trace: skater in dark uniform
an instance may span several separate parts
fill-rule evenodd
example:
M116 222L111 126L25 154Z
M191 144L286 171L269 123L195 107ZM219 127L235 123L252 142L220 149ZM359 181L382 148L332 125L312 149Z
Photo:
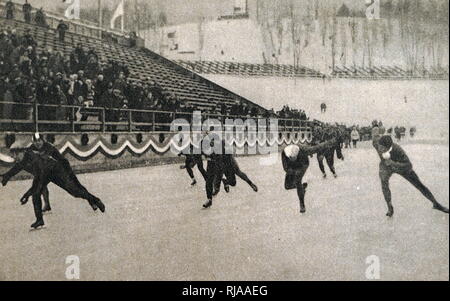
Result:
M204 168L203 162L202 155L186 155L185 164L180 167L182 169L186 169L187 172L192 181L191 186L195 186L197 183L193 170L193 169L196 165L197 167L205 180L206 180L206 171Z
M236 176L237 176L243 180L256 192L258 192L258 188L240 168L237 162L232 154L227 154L225 151L225 142L222 140L222 154L213 154L206 156L208 161L206 176L206 184L207 202L202 206L206 209L212 206L213 196L216 196L220 191L221 184L223 183L226 192L229 193L230 186L235 187L237 183Z
M217 181L217 179L222 179L226 192L229 192L230 186L235 187L237 183L236 176L237 176L247 183L255 192L258 192L258 188L240 168L234 156L230 154L226 154L221 156L222 163L222 167L218 176L216 180L216 193L220 192L220 181ZM222 177L225 176L225 178Z
M285 173L286 171L285 184L285 189L288 190L297 189L300 205L300 213L306 213L305 200L305 195L308 184L303 182L303 178L309 166L309 156L322 152L342 142L339 137L326 142L314 146L298 145L291 145L285 148L282 153L282 162Z
M51 208L49 198L49 192L47 187L45 187L42 192L42 196L44 205L42 209L43 213L51 211ZM27 149L19 148L14 148L10 150L16 158L16 161L21 161L23 160L23 156L26 150ZM30 188L22 197L20 200L20 204L24 205L27 203L29 198L32 194L32 188ZM23 170L29 173L34 176L37 176L34 174L33 166L28 162L29 163L25 165Z
M415 172L412 164L406 153L404 151L398 144L395 144L390 136L381 136L379 127L374 127L372 131L373 145L377 152L381 160L379 167L379 173L383 194L388 207L388 211L387 216L391 218L394 214L394 208L391 199L391 192L389 186L389 180L393 174L398 174L409 182L423 194L426 198L432 202L434 209L448 214L449 210L440 204L429 190L420 180L418 176Z
M203 206L206 209L212 206L212 201L214 196L218 195L218 187L220 187L222 181L223 169L223 163L221 159L220 155L211 154L211 155L206 156L207 163L206 176L205 187L207 198L206 204L205 202Z
M337 174L334 165L334 157L336 152L338 159L343 160L345 159L342 153L341 144L331 145L328 149L326 149L317 153L317 158L320 169L323 175L323 179L327 177L323 161L325 159L330 170L335 178L337 178ZM320 136L316 137L316 144L323 143L332 139L336 137L341 134L335 129L330 127L326 127L321 129L317 134Z
M44 141L37 133L33 137L33 145L26 150L22 161L18 162L14 167L3 176L2 185L6 186L9 180L23 170L28 165L32 167L34 178L32 188L27 195L24 196L24 201L28 199L28 196L32 195L33 204L36 218L36 222L31 225L32 228L38 228L44 225L42 210L41 195L46 186L51 182L65 190L74 197L84 199L88 201L94 211L98 209L102 212L105 212L105 207L101 200L89 193L85 187L81 185L71 168L69 163L59 152L55 147Z
M196 165L206 182L207 173L204 167L203 162L202 155L200 154L194 154L194 148L192 145L189 152L187 153L180 153L179 156L185 156L185 164L181 166L180 165L180 169L186 169L187 172L192 181L191 186L195 186L197 183L197 181L194 174L193 169Z

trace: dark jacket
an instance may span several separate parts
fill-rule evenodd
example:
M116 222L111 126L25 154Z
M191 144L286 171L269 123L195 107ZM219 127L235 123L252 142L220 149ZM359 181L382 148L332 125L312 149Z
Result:
M51 144L47 142L44 142L44 144L42 148L38 150L34 145L30 146L29 149L31 151L38 154L45 159L51 159L60 162L66 162L67 160L59 151L56 147Z
M15 164L3 177L4 182L8 182L10 178L11 178L18 174L20 171L24 170L30 173L35 176L42 175L44 171L48 172L58 164L62 164L62 166L66 169L71 167L68 162L60 152L52 145L50 143L44 142L43 146L40 150L36 149L33 145L28 148L25 152L24 157L21 161Z
M328 149L337 143L336 138L331 140L314 146L299 145L300 150L297 158L294 162L287 158L284 151L282 153L282 160L283 168L286 173L292 173L296 171L305 167L309 166L309 156Z
M372 144L377 152L381 160L380 164L380 168L388 169L392 171L398 173L404 173L412 170L413 166L409 158L405 152L402 147L397 144L393 143L392 148L390 152L391 160L391 165L388 166L386 163L386 160L384 160L382 151L380 150L379 141L382 136L379 128L375 127L372 131Z

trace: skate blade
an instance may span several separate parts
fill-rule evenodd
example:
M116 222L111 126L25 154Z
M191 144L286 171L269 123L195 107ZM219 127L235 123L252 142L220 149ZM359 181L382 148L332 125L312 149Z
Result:
M40 226L36 228L32 228L28 231L31 232L35 232L47 229L46 226Z

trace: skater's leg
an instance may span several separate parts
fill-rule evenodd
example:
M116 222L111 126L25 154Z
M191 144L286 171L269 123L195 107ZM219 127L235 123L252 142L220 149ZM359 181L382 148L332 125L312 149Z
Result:
M204 208L208 208L212 206L212 202L214 189L214 185L215 177L217 172L217 168L216 163L212 161L208 161L207 166L206 175L205 188L207 197L207 201L203 206Z
M208 200L213 198L213 191L214 179L216 170L215 169L215 165L213 162L209 161L207 165L207 177L205 187L206 192Z
M67 172L67 170L63 170L60 168L55 170L54 174L52 176L52 181L57 185L66 191L74 197L84 199L88 201L91 206L94 210L100 209L103 213L105 211L105 207L101 200L95 196L88 192L88 191L79 181L74 173Z
M299 199L300 207L300 211L301 213L305 213L306 212L305 203L305 190L302 183L300 178L300 183L297 184L297 192Z
M324 164L323 165L324 156L321 154L317 154L317 158L319 166L320 169L322 173L324 178L326 178L326 174Z
M206 182L207 173L204 167L202 157L201 159L201 155L200 157L196 159L196 161L198 169L202 175Z
M223 181L228 185L234 187L237 185L236 174L233 169L232 169L229 167L228 166L224 172L225 178Z
M193 157L187 156L185 161L185 165L181 168L185 168L189 176L192 181L191 186L193 186L197 184L197 182L194 175L193 168L194 168L196 163L195 162L192 158Z
M296 176L296 182L298 198L299 198L300 210L301 214L306 212L305 202L305 198L307 183L303 183L303 177L307 170L308 166L306 166L300 170L299 171Z
M438 202L430 191L420 180L417 174L412 170L411 171L405 174L401 174L401 176L405 178L408 181L417 189L429 200L431 201L435 209L448 213L448 209L444 207Z
M213 185L213 196L215 196L219 194L221 188L222 180L224 176L224 171L223 169L218 167L216 170L216 173L214 174ZM226 180L223 180L225 186L225 190L228 192L229 192L229 188Z
M241 171L237 162L234 157L233 159L232 157L231 164L232 164L231 169L233 174L232 179L235 185L236 183L236 179L235 177L237 176L247 183L256 193L258 190L257 186L253 183L245 173ZM232 186L235 186L231 184L229 184Z
M388 211L387 216L392 217L394 214L394 209L392 203L391 196L391 192L389 186L389 181L392 175L392 172L388 169L382 165L380 163L380 168L379 175L381 183L383 194L388 207Z
M338 159L343 160L344 160L344 156L342 152L342 147L340 146L336 148L333 151L333 161L334 159L334 151L336 151L336 155Z
M326 157L326 161L328 166L330 170L336 178L336 172L334 166L334 151L332 152L327 154Z
M194 173L190 165L186 165L186 170L188 174L192 181L191 186L197 185L196 184L197 182L195 178Z
M186 170L188 174L191 179L195 179L195 178L192 168L188 165L186 165Z
M46 186L43 188L42 195L44 202L43 212L46 212L51 211L51 208L49 200L49 192L47 186Z
M258 187L250 180L246 174L239 169L235 174L240 178L246 182L255 192L258 192Z
M34 189L33 191L32 198L35 216L36 217L36 221L30 226L35 229L44 225L41 196L44 189L48 184L49 183L45 176L38 176L34 178L33 185Z
M41 196L36 194L33 194L32 198L35 216L36 217L36 221L31 225L31 227L36 229L37 228L44 225L43 214L42 209L42 205Z

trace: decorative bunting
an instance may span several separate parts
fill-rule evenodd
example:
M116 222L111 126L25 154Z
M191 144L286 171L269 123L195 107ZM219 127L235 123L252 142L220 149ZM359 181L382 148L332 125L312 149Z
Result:
M190 140L182 141L181 146L173 139L175 135L174 134L166 136L164 141L160 142L157 135L150 135L142 137L141 143L136 142L128 135L118 135L117 142L113 144L105 135L89 136L90 139L86 145L82 145L80 136L61 136L56 139L55 145L63 155L69 154L81 161L87 161L100 153L108 158L115 159L119 158L127 152L134 156L139 157L144 155L150 151L159 155L163 155L172 150L176 153L179 153L190 145ZM244 139L239 139L231 136L230 140L234 146L241 149L247 146L252 148L257 145L261 147L268 146L291 144L295 144L311 142L312 138L311 132L304 132L296 134L284 135L267 134L262 136L256 134L249 140L248 134ZM0 163L8 165L14 163L14 158L8 155L0 153Z

